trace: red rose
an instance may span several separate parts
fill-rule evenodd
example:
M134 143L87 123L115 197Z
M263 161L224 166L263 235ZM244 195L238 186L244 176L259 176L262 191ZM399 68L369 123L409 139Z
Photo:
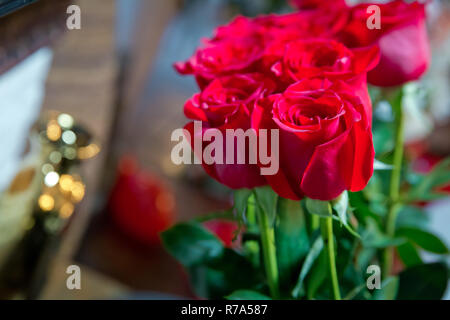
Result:
M425 22L426 18L424 4L418 3L406 3L399 0L383 4L379 4L381 21L380 29L368 29L367 24L368 18L374 13L367 13L367 8L372 4L362 4L351 8L348 24L340 34L340 39L347 45L351 47L359 47L374 44L379 46L381 55L380 62L376 68L368 73L368 83L383 87L400 85L412 80L418 79L427 69L430 59L430 52Z
M191 99L186 102L184 110L187 117L194 120L198 120L202 121L202 131L199 140L203 140L205 133L212 128L220 130L224 137L227 129L243 129L244 131L250 128L250 115L252 111L256 100L266 96L273 92L275 85L271 80L260 74L255 73L251 74L241 74L219 78L210 83L202 92L194 95ZM256 164L239 164L235 158L234 164L226 164L226 150L225 143L223 143L223 164L216 163L212 164L202 163L204 168L208 174L220 182L234 189L246 187L251 188L266 184L265 180L260 174L260 170ZM194 141L195 134L193 121L184 128L189 131L191 139L190 143L194 147ZM202 147L202 154L208 143L203 142ZM246 159L248 159L248 145ZM235 152L236 159L238 152Z
M257 25L254 23L254 19L249 18L244 16L238 16L233 20L229 24L217 27L214 33L214 37L213 37L212 41L219 41L224 39L250 37L262 35L263 30L259 29Z
M302 37L311 36L311 22L312 12L296 12L298 13L285 14L281 15L275 14L266 15L253 18L239 16L227 25L221 26L216 29L212 42L225 39L251 38L256 39L267 45L270 41L278 41L289 38L289 39L294 40Z
M267 61L271 61L273 55L282 55L284 51L284 46L290 42L302 39L311 39L319 37L325 37L330 38L343 28L343 24L347 22L347 17L334 10L320 9L281 15L274 14L251 18L239 16L227 25L218 27L215 31L213 38L204 40L204 46L197 50L193 56L186 62L178 62L174 66L177 71L182 74L190 74L195 76L200 88L204 88L215 78L231 74L255 72L266 73L271 71L266 68ZM264 55L265 64L261 65L261 59Z
M317 33L313 29L314 24L310 23L312 15L309 11L308 13L295 13L283 15L269 15L257 17L252 19L240 15L227 25L221 26L216 29L213 38L205 41L206 47L198 50L196 54L185 63L175 63L176 70L182 74L194 74L201 88L204 88L214 77L238 73L259 72L268 74L270 70L260 63L263 56L270 61L271 50L278 50L291 41L304 38L312 37Z
M341 11L333 9L321 8L322 9L304 11L288 14L278 15L274 14L258 17L254 19L254 24L263 27L265 37L275 42L282 42L293 41L303 39L312 39L317 38L330 37L343 28L347 21L347 16L346 11Z
M182 74L190 74L195 75L198 83L201 88L205 87L214 79L220 76L228 75L236 73L244 73L256 71L255 64L260 58L263 52L263 44L258 37L247 37L243 38L235 38L225 39L218 41L207 41L204 47L200 49L185 63L180 62L175 64L176 70Z
M362 81L357 81L359 84L366 85L365 78L366 73L377 65L379 57L379 51L375 46L350 50L342 44L332 40L316 39L314 40L303 40L293 41L286 45L284 50L278 50L281 54L276 62L271 66L271 70L283 83L288 84L299 81L305 78L320 77L325 77L331 80L345 80L349 82L355 82L355 77L360 77Z
M339 8L346 7L346 3L345 0L336 0L332 1L326 0L290 0L291 5L296 8L302 10L310 9L314 9L326 7L330 7Z
M281 14L273 14L256 17L254 20L254 24L264 28L264 31L268 32L272 32L271 36L275 36L275 33L282 32L288 29L295 30L293 29L298 29L298 32L301 32L306 35L306 33L310 24L309 17L311 17L310 13L295 12L297 13Z
M372 140L370 116L372 106L363 104L360 99L354 94L353 89L342 81L333 83L325 79L307 79L294 84L287 89L283 94L273 95L257 101L252 117L252 127L257 130L262 129L279 129L279 170L277 174L265 177L269 184L280 196L296 200L306 196L314 199L329 200L336 198L345 190L358 191L365 187L373 172L374 150Z

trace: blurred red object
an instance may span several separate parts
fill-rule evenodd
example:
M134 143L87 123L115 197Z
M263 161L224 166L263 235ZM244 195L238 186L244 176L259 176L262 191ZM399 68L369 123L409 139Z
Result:
M235 239L236 237L236 233L238 229L238 225L236 222L225 220L211 220L203 223L204 227L213 233L224 243L225 247L232 248L230 247L235 247L239 245L239 239Z
M431 153L429 150L428 144L424 141L418 141L408 144L406 147L406 151L407 155L411 158L411 162L412 170L420 174L426 174L430 172L434 167L442 161L445 157ZM436 191L450 194L450 184L436 187ZM426 205L428 202L420 202L419 205Z
M145 244L151 245L160 244L159 233L167 229L174 223L175 217L175 200L173 195L164 185L161 181L147 172L140 169L136 161L133 157L127 156L121 159L118 170L118 176L109 199L108 208L116 225L128 235L133 238Z
M406 146L406 152L412 160L412 168L415 172L423 174L429 173L437 163L443 159L442 157L433 154L429 152L427 143L424 141L417 141L411 143Z

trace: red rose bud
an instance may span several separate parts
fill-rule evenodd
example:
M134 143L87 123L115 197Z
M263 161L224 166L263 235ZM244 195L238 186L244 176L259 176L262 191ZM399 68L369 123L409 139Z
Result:
M374 85L385 87L401 85L407 82L420 78L427 69L430 61L430 52L426 26L425 5L417 2L409 3L399 0L377 5L380 9L380 29L375 28L371 29L367 26L368 20L374 13L366 11L371 4L365 3L351 8L348 23L341 31L339 38L347 45L351 47L360 47L374 44L379 46L381 55L380 62L376 68L368 73L368 82Z
M159 180L149 174L139 169L134 159L129 157L124 157L121 161L119 167L118 177L111 193L108 208L112 216L114 221L125 233L143 243L150 245L159 244L159 233L165 230L173 224L175 215L175 201L173 196L169 191Z

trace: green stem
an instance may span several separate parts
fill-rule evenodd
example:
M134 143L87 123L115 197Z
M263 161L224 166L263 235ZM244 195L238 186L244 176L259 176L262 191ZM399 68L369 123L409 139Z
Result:
M393 156L393 167L390 179L389 202L388 212L386 220L385 230L387 235L390 237L395 237L395 227L397 216L400 206L399 197L401 177L401 172L404 148L404 115L400 99L399 104L396 112L395 125L396 130L394 155ZM383 277L387 278L390 274L392 268L394 248L392 247L386 247L383 253Z
M261 239L265 269L268 284L271 295L273 299L279 299L280 297L279 291L278 274L278 270L276 254L275 240L274 229L270 223L267 215L261 207L256 210L260 231Z
M315 231L315 230L319 229L320 225L320 217L318 215L312 214L311 217L311 231Z
M248 199L247 202L247 211L246 215L247 219L249 225L253 225L256 222L255 209L256 200L254 195L252 194L251 194Z
M333 229L333 221L331 217L321 218L321 226L322 236L327 248L329 267L331 280L332 284L333 294L335 300L341 300L341 296L340 291L337 274L335 256L334 242Z

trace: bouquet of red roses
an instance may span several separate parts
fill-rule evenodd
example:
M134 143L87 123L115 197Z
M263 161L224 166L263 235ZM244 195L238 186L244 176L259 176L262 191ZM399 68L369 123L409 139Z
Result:
M206 39L189 60L174 65L178 73L194 75L200 89L184 106L184 113L191 121L183 130L197 156L210 155L201 165L212 178L235 190L233 209L212 217L235 221L236 227L227 229L236 233L235 242L225 244L197 221L180 224L162 234L165 246L189 271L197 294L204 297L237 299L282 298L339 299L343 298L378 299L411 298L411 284L403 280L426 269L439 278L432 294L439 299L446 285L447 266L441 263L424 264L417 251L423 249L444 255L449 251L439 239L427 231L396 223L410 209L408 198L424 196L436 182L427 180L427 190L423 190L424 180L404 181L402 85L420 78L427 68L430 54L425 23L425 4L394 1L387 4L347 6L344 1L317 1L292 1L300 10L294 13L250 18L239 16L227 25L218 27L211 39ZM372 104L367 85L391 88L382 90L394 113L393 147L381 161L376 160L372 124ZM247 133L248 144L241 145L238 136L231 136L231 146L217 143L217 139L227 135L231 130ZM393 261L399 255L404 272L393 276ZM448 170L449 162L444 160L440 170ZM264 158L260 150L264 147L269 150ZM374 169L381 169L380 175L374 174ZM387 187L373 188L386 182ZM277 163L268 163L268 157Z

